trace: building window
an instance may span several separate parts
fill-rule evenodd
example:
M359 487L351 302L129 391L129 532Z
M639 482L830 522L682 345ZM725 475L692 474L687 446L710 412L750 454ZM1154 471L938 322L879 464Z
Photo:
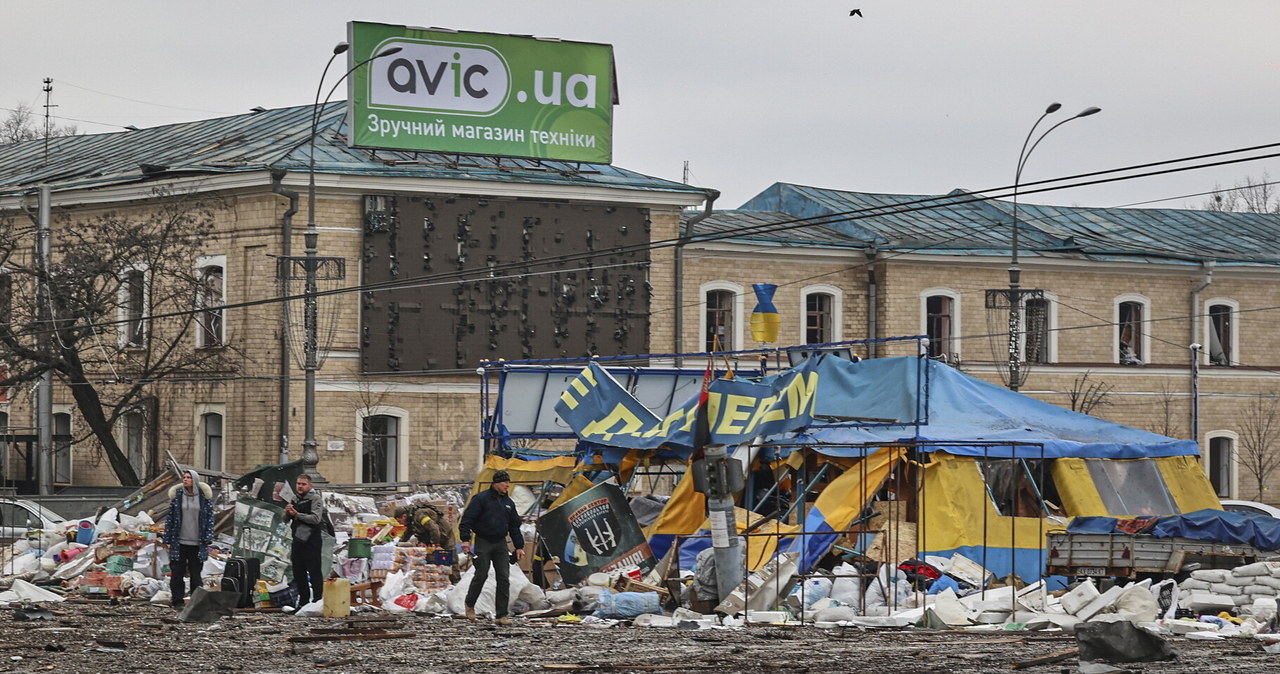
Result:
M828 293L815 292L805 295L805 325L804 344L821 344L835 341L833 329L833 316L834 296Z
M1146 351L1147 336L1145 327L1146 313L1146 302L1134 299L1127 299L1117 302L1117 357L1117 363L1124 365L1142 365L1148 358Z
M362 427L362 480L366 483L394 482L398 480L400 419L390 415L373 415L364 417Z
M216 347L224 344L224 291L225 275L223 266L211 264L201 268L199 272L199 286L197 290L197 345L203 347Z
M959 359L959 341L957 337L960 333L959 310L959 295L952 290L935 288L921 292L922 306L922 331L928 338L927 356L952 362Z
M0 271L0 323L10 324L13 319L12 292L12 276L6 271Z
M1050 301L1042 298L1026 299L1024 304L1025 334L1024 361L1031 363L1050 363Z
M705 319L706 327L704 343L704 350L709 352L714 351L730 351L736 348L734 337L735 333L736 318L735 313L736 293L729 290L710 290L705 293Z
M203 430L203 450L204 468L221 471L223 467L223 415L215 413L208 413L201 416L201 423Z
M72 468L74 463L70 438L72 430L71 423L71 413L54 413L52 418L54 441L54 482L58 484L70 484L73 480Z
M1208 344L1207 342L1209 365L1227 366L1236 361L1234 333L1234 321L1235 307L1225 303L1209 304L1208 311Z
M139 348L145 346L147 334L147 301L146 272L141 269L131 269L124 272L121 290L121 318L123 322L121 330L121 344L126 348Z
M1234 498L1235 453L1234 442L1231 437L1221 436L1209 437L1209 446L1205 460L1209 480L1215 492L1219 498Z
M140 479L145 480L147 476L147 465L145 447L145 417L143 413L137 410L128 412L123 415L124 441L124 451L135 472Z

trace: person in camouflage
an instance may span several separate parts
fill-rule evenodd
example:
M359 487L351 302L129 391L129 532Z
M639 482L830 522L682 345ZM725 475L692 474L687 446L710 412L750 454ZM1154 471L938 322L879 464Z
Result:
M420 503L398 508L394 513L395 519L406 527L399 542L407 542L415 536L419 544L438 547L450 550L454 548L453 532L440 511L430 504Z

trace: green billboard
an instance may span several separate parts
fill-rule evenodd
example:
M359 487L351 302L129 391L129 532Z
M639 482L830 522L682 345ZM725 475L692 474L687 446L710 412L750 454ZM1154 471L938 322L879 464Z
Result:
M361 147L494 155L607 163L611 161L611 123L614 88L612 48L608 45L496 34L427 29L352 21L349 25L350 59L350 145ZM394 53L376 56L397 48Z

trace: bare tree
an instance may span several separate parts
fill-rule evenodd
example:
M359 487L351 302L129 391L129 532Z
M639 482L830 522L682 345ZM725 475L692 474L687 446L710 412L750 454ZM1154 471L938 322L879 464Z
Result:
M1269 174L1264 172L1260 179L1247 177L1232 188L1224 190L1220 188L1216 189L1211 196L1202 206L1205 210L1228 212L1242 212L1266 214L1280 214L1280 192L1270 180Z
M1092 414L1093 410L1111 405L1109 396L1115 386L1096 380L1090 382L1091 371L1087 371L1073 381L1072 389L1068 392L1071 410L1085 414Z
M1238 463L1255 483L1259 497L1263 494L1269 480L1280 466L1280 395L1275 391L1264 391L1252 397L1238 411L1239 434Z
M131 414L130 423L142 419L153 435L160 397L156 393L166 380L223 377L233 374L235 360L224 343L197 345L194 334L202 321L221 320L221 309L199 306L207 281L195 267L197 255L213 237L214 215L220 204L193 195L158 187L145 207L129 213L108 212L90 218L72 212L59 214L53 226L53 254L48 270L31 257L33 229L22 215L11 213L0 221L0 262L6 270L0 321L0 359L9 364L8 378L0 386L33 381L50 370L57 381L68 388L87 427L85 438L93 438L121 485L137 486L142 478L113 432L121 418ZM45 284L47 301L38 302L36 289Z
M1177 438L1182 437L1182 428L1179 421L1186 412L1177 402L1177 392L1171 389L1167 382L1162 382L1157 401L1160 412L1159 424L1155 431L1167 437Z
M36 117L30 107L25 103L18 103L16 108L10 110L8 115L0 120L0 145L4 145L18 142L43 138L45 134L44 126ZM50 136L56 136L75 135L78 131L74 125L63 126L51 125L49 131Z

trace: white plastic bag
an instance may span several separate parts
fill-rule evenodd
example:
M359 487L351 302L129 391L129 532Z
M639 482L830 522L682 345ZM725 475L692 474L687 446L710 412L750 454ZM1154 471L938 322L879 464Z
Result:
M448 606L450 613L463 614L466 608L465 601L467 592L476 569L472 567L463 575L458 584L449 591ZM490 573L474 608L477 614L492 617L496 615L494 608L496 585L494 574ZM531 583L517 565L513 564L508 568L509 588L507 613L511 611L525 587Z

